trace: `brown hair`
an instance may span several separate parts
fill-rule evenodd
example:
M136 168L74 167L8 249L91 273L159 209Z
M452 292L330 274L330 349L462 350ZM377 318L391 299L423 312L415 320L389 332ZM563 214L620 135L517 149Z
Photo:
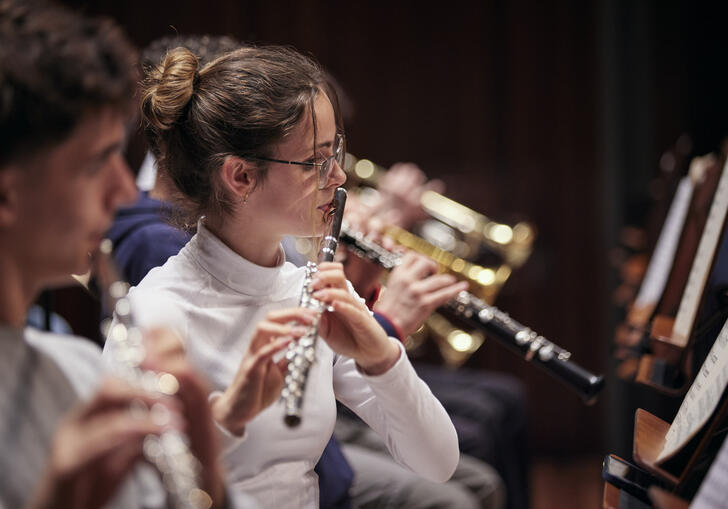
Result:
M168 53L164 61L147 75L144 83L142 101L142 116L149 143L158 161L159 170L167 174L186 199L188 208L187 225L202 214L223 214L232 211L232 202L221 185L218 171L227 156L250 157L271 157L271 148L294 128L307 110L313 112L313 101L321 89L329 96L336 111L336 97L329 88L323 71L314 60L286 47L267 46L242 48L222 56L200 69L197 57L186 48L177 48ZM265 178L266 164L256 162L261 180Z
M130 111L138 77L136 52L118 28L110 20L85 18L53 4L37 1L0 0L0 166L17 158L37 153L39 147L63 141L72 131L82 117L90 111L108 107Z

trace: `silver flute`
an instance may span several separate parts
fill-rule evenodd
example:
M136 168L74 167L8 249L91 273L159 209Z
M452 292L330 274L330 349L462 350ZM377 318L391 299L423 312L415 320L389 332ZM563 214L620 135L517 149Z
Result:
M305 334L297 341L290 344L286 353L288 364L287 372L281 394L285 407L284 421L288 427L295 427L301 424L303 399L310 368L315 361L315 352L319 321L324 312L329 310L328 306L313 297L312 283L318 268L316 263L308 262L305 268L306 272L299 306L316 311L313 324L309 326ZM347 194L343 188L338 188L335 193L332 206L329 210L329 215L333 216L330 233L324 237L318 258L318 262L332 261L338 244L338 239L343 217Z
M153 395L172 396L179 390L178 380L172 374L143 369L142 364L146 355L142 332L135 324L127 294L129 286L119 275L112 256L112 242L105 238L96 257L96 274L106 308L116 316L116 323L111 324L111 317L106 321L107 337L116 375L124 381ZM146 459L158 469L172 506L181 509L209 509L212 505L212 499L200 486L199 479L202 466L190 450L188 438L177 430L167 429L159 435L150 435L144 438L143 452ZM161 424L170 419L169 410L163 405L158 403L149 408L142 404L134 410L150 412L151 419Z
M590 403L594 401L603 387L604 379L603 375L595 375L575 363L571 358L571 353L513 319L506 313L480 299L465 290L442 307L474 329L479 329L526 360L538 366L579 394L585 402ZM390 270L401 263L401 254L390 251L367 238L361 232L351 231L345 225L340 234L340 241L354 254Z

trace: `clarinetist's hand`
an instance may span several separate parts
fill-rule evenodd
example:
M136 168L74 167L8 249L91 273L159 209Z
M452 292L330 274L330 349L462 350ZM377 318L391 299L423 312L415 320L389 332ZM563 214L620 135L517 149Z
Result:
M460 292L468 288L468 282L457 282L454 276L447 274L436 274L437 264L429 258L409 251L402 258L401 264L393 269L387 281L386 287L382 292L379 299L374 306L374 310L383 313L400 329L405 336L409 335L416 331L433 311L453 298Z
M396 246L391 239L382 235L382 228L386 225L376 216L377 210L361 202L355 193L350 193L344 214L344 218L349 228L361 233L371 240L390 250L396 250ZM366 299L370 298L378 287L381 277L384 273L385 269L370 261L352 254L348 254L342 257L346 276L353 286L358 294ZM339 249L336 254L346 253L345 249Z
M142 402L150 406L159 400L116 379L109 379L104 382L94 398L71 411L58 428L54 436L47 470L40 481L39 488L29 507L34 509L63 508L80 509L101 507L109 502L136 462L142 458L142 443L147 435L160 433L163 429L153 422L148 414L130 412L131 402Z
M426 219L427 215L421 205L421 199L424 192L431 190L443 194L445 187L441 180L428 180L423 171L415 163L396 163L384 174L378 184L378 188L382 196L382 203L378 210L382 221L386 224L392 224L407 229L420 220Z
M324 262L320 264L313 285L315 298L332 306L335 311L323 314L319 331L334 351L353 358L362 370L368 374L375 375L384 373L394 365L400 354L399 346L387 337L385 332L372 316L365 304L350 293L341 263Z
M307 326L313 323L315 312L302 308L270 311L258 325L233 381L223 394L212 402L213 414L217 422L233 433L241 436L244 432L246 424L277 399L281 394L288 361L284 358L277 362L273 362L273 356L287 346L294 338L298 338L306 332ZM294 322L301 325L290 325Z

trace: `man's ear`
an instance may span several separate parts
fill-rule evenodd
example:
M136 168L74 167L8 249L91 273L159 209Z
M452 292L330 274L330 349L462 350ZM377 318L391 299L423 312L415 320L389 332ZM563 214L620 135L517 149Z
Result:
M233 193L234 196L238 197L241 201L247 198L254 188L257 181L258 175L257 169L247 161L241 158L234 156L230 156L225 159L221 169L221 180L226 189Z
M17 218L18 210L18 197L19 169L15 167L4 167L0 169L0 228L4 228L14 223Z

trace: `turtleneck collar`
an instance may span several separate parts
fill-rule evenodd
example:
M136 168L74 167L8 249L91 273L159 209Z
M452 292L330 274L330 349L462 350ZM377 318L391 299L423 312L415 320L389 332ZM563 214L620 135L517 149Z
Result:
M268 296L273 297L281 290L286 290L281 285L287 286L286 281L290 276L297 272L295 266L285 262L285 257L282 246L279 246L279 263L273 267L266 267L258 265L244 258L231 249L208 229L204 225L202 218L198 223L197 232L183 251L194 258L199 265L214 278L238 293L253 296Z

